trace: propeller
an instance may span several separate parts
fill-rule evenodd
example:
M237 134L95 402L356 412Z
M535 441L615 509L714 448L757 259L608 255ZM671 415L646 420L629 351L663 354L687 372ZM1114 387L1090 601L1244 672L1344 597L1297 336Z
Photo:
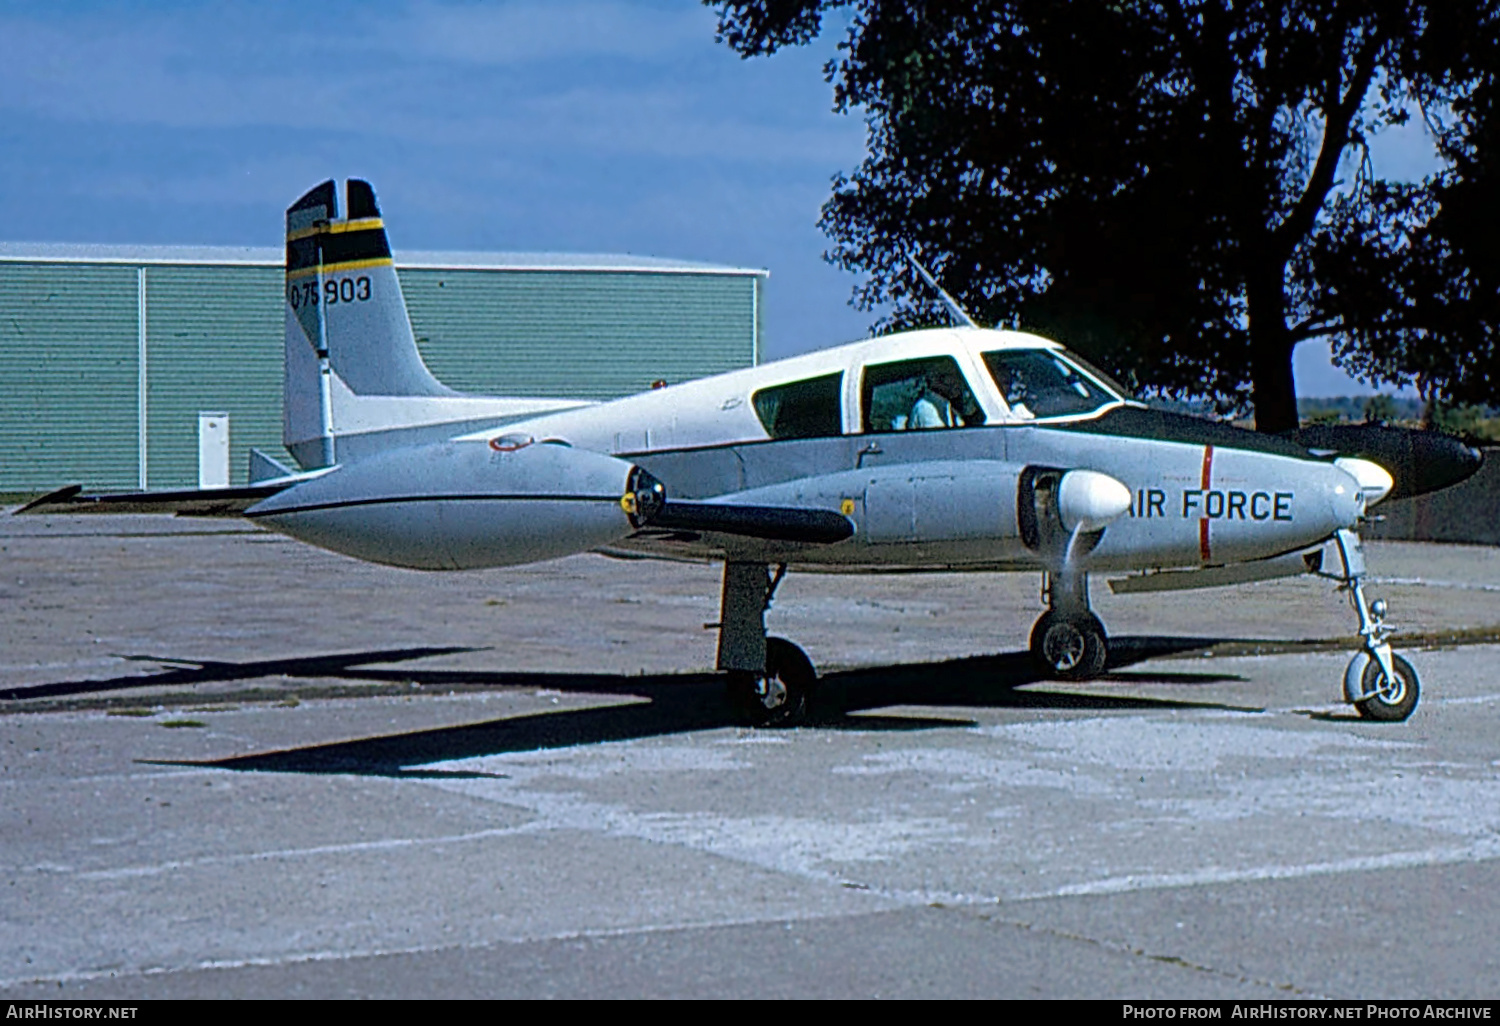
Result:
M1021 529L1024 542L1031 548L1055 558L1060 557L1058 572L1072 572L1080 559L1096 545L1105 528L1129 510L1132 500L1130 490L1121 482L1107 474L1085 469L1064 471L1032 468L1022 475Z
M1086 535L1100 535L1106 527L1128 511L1132 501L1130 490L1121 482L1106 474L1084 469L1075 469L1063 474L1057 489L1058 511L1063 527L1070 532L1062 566L1065 571L1071 571L1080 556L1091 550L1098 539L1093 537L1084 548L1083 541Z

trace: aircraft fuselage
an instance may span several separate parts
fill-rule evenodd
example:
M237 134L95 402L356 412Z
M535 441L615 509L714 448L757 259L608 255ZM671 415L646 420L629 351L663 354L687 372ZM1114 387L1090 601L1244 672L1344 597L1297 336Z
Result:
M1328 462L1257 448L1096 433L1083 423L1064 427L1021 425L757 443L625 455L661 480L675 482L674 497L845 510L857 526L855 536L840 546L757 548L757 553L809 568L1042 569L1052 563L1044 539L1024 530L1027 476L1081 468L1103 472L1124 484L1132 496L1128 511L1110 525L1083 559L1091 571L1214 565L1268 557L1310 546L1356 521L1361 511L1357 486L1347 473ZM710 545L648 529L613 548L657 555L710 555Z

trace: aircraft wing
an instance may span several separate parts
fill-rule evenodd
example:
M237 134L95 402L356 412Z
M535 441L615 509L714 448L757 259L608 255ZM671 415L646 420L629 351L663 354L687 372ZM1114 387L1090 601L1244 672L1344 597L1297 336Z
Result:
M15 515L26 514L70 514L106 513L115 514L147 513L192 516L237 516L253 505L281 491L294 482L284 481L239 487L126 493L84 494L81 485L69 485L40 497L14 511Z
M853 536L855 527L848 517L828 510L772 506L696 502L672 500L663 504L646 525L652 532L713 534L775 542L812 545L833 544ZM122 493L84 494L81 485L69 485L40 497L16 510L14 514L169 514L204 517L237 516L258 503L307 478L303 476L241 487Z

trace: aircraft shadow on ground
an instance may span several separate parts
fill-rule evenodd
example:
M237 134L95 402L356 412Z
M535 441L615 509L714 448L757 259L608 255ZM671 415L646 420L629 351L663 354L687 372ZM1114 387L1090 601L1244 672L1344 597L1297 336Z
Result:
M360 665L397 662L476 651L472 648L448 646L378 650L366 652L237 662L188 660L148 655L121 656L127 661L167 664L174 668L157 673L52 683L0 689L0 701L67 697L139 688L237 681L280 676L306 678L341 677Z
M713 674L655 675L639 676L373 667L369 658L323 657L321 675L365 681L414 683L425 689L501 687L523 687L628 699L624 703L524 714L485 722L304 746L298 748L206 761L168 761L170 765L210 766L243 771L353 774L404 777L466 777L496 774L425 768L431 764L512 752L569 747L712 730L738 725L724 698L724 678ZM1240 681L1240 677L1206 673L1137 674L1119 670L1089 684L1090 693L1025 688L1040 681L1026 652L830 672L821 679L808 725L814 728L859 731L907 731L973 726L975 721L962 716L871 714L874 710L902 706L1078 711L1108 711L1189 708L1258 712L1258 708L1182 699L1098 693L1119 685L1152 683L1193 686ZM1111 656L1112 669L1164 654L1205 648L1219 639L1126 638Z

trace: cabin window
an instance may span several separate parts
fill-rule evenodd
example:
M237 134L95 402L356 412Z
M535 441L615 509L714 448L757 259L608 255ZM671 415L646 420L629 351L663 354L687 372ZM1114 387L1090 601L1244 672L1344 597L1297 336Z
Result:
M961 427L983 423L984 416L956 361L950 357L934 357L866 367L862 392L865 432L883 432Z
M753 394L753 404L757 415L771 439L787 439L837 436L842 431L841 400L843 374L842 372L761 389Z
M1032 349L1028 350L1001 350L983 354L984 361L1015 418L1022 419L1045 418L1088 414L1119 400L1054 351Z

